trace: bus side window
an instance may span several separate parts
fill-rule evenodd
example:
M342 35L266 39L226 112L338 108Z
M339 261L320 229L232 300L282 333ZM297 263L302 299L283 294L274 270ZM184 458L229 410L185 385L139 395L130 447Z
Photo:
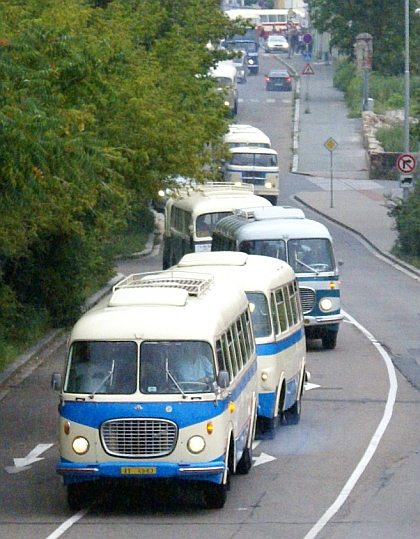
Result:
M285 332L288 328L288 321L286 304L284 295L281 288L274 293L273 303L274 302L276 306L276 310L280 326L280 331Z
M228 345L228 349L229 355L231 361L233 378L237 376L238 370L238 365L236 355L235 342L235 337L232 332L232 328L229 328L227 332Z
M298 297L293 283L292 283L288 285L288 287L290 300L293 325L296 325L299 321L299 309L297 303L297 301Z
M224 333L221 337L223 355L225 364L226 366L226 370L229 372L230 380L232 380L234 376L234 372L231 358L229 352L229 346L228 337L227 333Z
M239 372L242 368L244 363L244 359L243 349L241 345L243 341L243 335L241 327L240 319L238 319L235 323L232 329L235 335L235 344L237 361L238 365Z

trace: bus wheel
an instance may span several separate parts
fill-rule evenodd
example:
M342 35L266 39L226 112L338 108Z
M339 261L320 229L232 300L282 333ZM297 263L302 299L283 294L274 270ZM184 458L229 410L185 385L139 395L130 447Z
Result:
M337 341L338 332L337 331L325 330L322 336L322 340L323 348L327 350L330 350L335 349Z
M94 491L93 484L89 483L74 483L67 485L67 502L70 509L76 511L80 510L85 508L93 502L94 498Z
M293 406L287 410L286 409L285 416L286 424L291 425L296 425L299 423L301 415L301 399L300 399L295 402Z
M223 484L209 483L205 485L204 495L204 499L207 509L220 509L224 507L227 497L227 485Z
M236 472L241 475L245 475L248 474L251 469L252 465L252 447L246 447L244 450L241 458L237 464L236 468Z

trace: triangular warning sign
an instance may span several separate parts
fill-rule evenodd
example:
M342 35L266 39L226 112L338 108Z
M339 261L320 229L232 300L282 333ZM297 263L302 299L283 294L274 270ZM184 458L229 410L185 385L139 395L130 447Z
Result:
M314 75L314 71L310 63L307 63L304 68L302 72L302 75Z

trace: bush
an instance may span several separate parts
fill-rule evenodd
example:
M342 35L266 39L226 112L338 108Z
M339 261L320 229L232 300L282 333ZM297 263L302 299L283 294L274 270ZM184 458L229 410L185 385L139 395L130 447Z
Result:
M398 235L397 244L395 250L395 254L402 257L410 263L419 267L420 259L420 181L417 180L413 191L405 202L399 198L389 198L387 206L389 211L389 215L395 219L396 227L398 231Z

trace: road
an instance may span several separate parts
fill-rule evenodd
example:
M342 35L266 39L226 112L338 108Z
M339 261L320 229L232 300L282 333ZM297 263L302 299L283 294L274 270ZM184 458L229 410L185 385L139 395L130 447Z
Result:
M417 539L420 522L418 511L420 468L419 456L420 436L416 427L420 413L419 392L393 367L385 350L397 350L399 340L414 338L415 322L404 318L418 310L418 287L411 278L391 267L368 250L352 235L336 226L327 223L334 237L338 257L344 261L342 273L344 310L348 315L340 330L337 348L331 351L321 350L315 341L309 343L307 363L312 376L310 389L304 393L300 425L280 427L274 440L260 441L254 451L254 466L249 475L234 477L225 508L219 511L203 510L189 489L168 490L132 488L107 493L90 511L73 514L66 507L65 492L55 471L58 454L56 427L58 398L50 388L51 372L62 372L65 353L64 345L20 381L13 381L0 402L0 538L5 539L56 539L127 538L148 537L152 539L184 538L255 539L286 537L293 539L390 539L399 536L405 539ZM292 101L287 94L266 95L263 77L276 58L263 56L261 72L240 88L241 103L238 121L255 125L266 132L279 152L284 181L280 203L292 203L293 192L315 188L309 179L289 174ZM140 260L121 261L118 269L125 273L161 269L161 256L155 252L153 256Z

